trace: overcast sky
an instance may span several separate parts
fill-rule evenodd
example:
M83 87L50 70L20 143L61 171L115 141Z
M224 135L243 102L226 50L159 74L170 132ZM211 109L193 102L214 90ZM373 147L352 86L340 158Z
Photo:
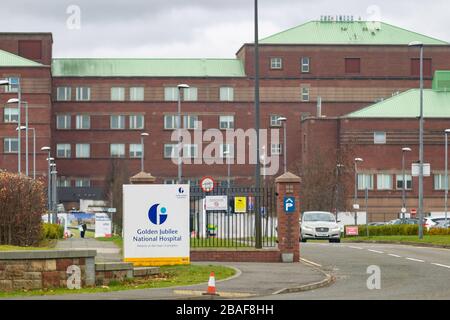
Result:
M2 0L0 7L1 32L52 32L54 41L54 57L203 57L232 58L243 43L253 41L253 0L45 0L20 0L8 1ZM260 38L309 21L319 19L321 15L347 14L369 20L380 20L450 42L450 0L381 0L377 1L355 0L259 0ZM77 15L78 7L80 11L80 20Z

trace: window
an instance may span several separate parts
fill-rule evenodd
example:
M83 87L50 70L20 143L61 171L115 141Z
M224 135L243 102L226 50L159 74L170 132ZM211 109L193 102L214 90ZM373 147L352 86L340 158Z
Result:
M198 116L196 115L188 115L183 117L183 125L185 129L197 129L198 127Z
M178 88L176 87L165 87L164 90L165 101L177 101L178 99Z
M220 129L233 129L234 127L234 116L219 116L219 125Z
M194 144L184 144L183 147L183 157L186 158L194 158L198 157L198 145Z
M90 129L90 116L88 115L76 115L76 129Z
M18 139L16 138L5 138L4 141L4 153L17 153L18 151Z
M403 175L401 174L397 175L396 176L396 183L397 189L403 190ZM412 188L412 176L408 174L405 174L406 186L406 190L411 190Z
M309 87L301 87L301 101L305 102L309 102L310 100L310 91Z
M70 101L71 99L71 87L57 87L57 101Z
M111 115L110 120L110 128L113 129L125 129L125 116L123 115Z
M111 90L111 100L114 101L124 101L125 99L125 88L123 87L112 87Z
M57 117L56 121L57 129L71 129L71 115L69 114L58 114Z
M164 179L164 184L175 184L177 183L177 179Z
M271 58L270 61L270 68L273 69L282 69L282 59L278 57L274 58Z
M126 157L125 156L125 145L123 144L111 144L110 147L110 153L111 157L120 158Z
M361 64L360 58L346 58L345 61L345 72L349 74L359 74L361 71L360 63Z
M424 58L423 61L423 73L425 77L431 77L432 75L432 59L428 58ZM419 77L420 75L420 59L414 58L415 59L411 59L411 75Z
M386 174L377 174L377 189L380 190L391 190L392 188L392 175Z
M446 184L445 178L445 174L434 174L434 189L437 190L445 190L445 182ZM450 183L450 178L449 181Z
M77 178L75 181L75 187L90 187L90 179L84 178Z
M302 57L301 60L301 72L304 73L309 73L310 71L310 58L308 57Z
M18 77L11 77L6 79L9 81L9 85L7 86L5 86L5 92L13 93L17 93L19 91L19 87L20 81Z
M144 88L142 87L131 87L130 90L130 101L143 101L144 99Z
M69 179L65 177L58 177L57 182L57 187L71 187L71 183L70 179Z
M90 156L90 144L76 144L76 158L89 158Z
M371 174L358 174L358 190L364 190L368 189L369 190L373 190L373 175Z
M271 155L281 155L282 153L282 144L271 144Z
M129 118L129 128L132 129L143 129L144 127L144 116L142 115L130 115Z
M176 158L178 153L177 151L178 147L177 144L165 144L164 147L164 158Z
M282 124L282 122L278 120L281 116L279 115L270 115L270 126L275 127L280 127Z
M386 144L386 132L374 132L374 144Z
M196 87L190 87L188 88L184 88L183 91L183 100L186 101L197 101L197 93L198 91Z
M219 91L220 97L220 101L233 101L234 99L234 88L230 87L221 87Z
M129 154L130 158L141 158L142 156L142 144L130 144L129 147Z
M4 122L7 123L16 123L18 122L18 118L19 110L18 108L8 108L8 107L4 109Z
M223 158L233 158L234 156L234 145L230 144L221 144L220 147L220 157Z
M57 157L60 158L70 158L71 156L71 145L69 144L57 144Z
M76 100L79 101L89 101L90 99L90 88L88 87L77 87L76 90Z
M164 118L164 129L177 129L178 127L177 123L178 123L177 119L177 115L165 115Z

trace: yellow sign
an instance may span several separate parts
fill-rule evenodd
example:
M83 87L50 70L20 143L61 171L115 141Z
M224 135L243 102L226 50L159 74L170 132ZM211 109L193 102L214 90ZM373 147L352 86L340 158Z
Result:
M133 265L137 267L146 266L154 266L175 265L179 265L190 264L190 258L188 257L162 257L160 258L126 258L125 257L124 262L133 263Z
M247 198L245 197L235 197L234 200L234 209L235 213L246 213L247 207Z

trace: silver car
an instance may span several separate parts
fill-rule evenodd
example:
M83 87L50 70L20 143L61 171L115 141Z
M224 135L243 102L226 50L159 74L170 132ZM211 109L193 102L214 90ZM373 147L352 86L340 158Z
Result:
M301 241L305 242L309 239L325 240L329 240L329 242L340 242L340 228L336 221L335 215L329 212L312 211L308 212L303 213L300 226L301 230Z

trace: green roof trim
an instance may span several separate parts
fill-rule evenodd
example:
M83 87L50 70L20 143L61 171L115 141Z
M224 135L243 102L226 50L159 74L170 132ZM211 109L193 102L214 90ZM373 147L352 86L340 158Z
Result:
M418 118L420 111L420 89L411 89L388 99L344 116L343 118ZM450 92L441 92L430 89L424 89L424 118L450 118Z
M427 45L449 45L449 43L411 31L382 22L356 21L332 21L311 21L265 38L259 41L262 44L289 44L332 45L407 45L413 41L420 41Z
M103 59L91 58L70 58L66 59L53 59L52 64L52 73L54 77L245 77L245 71L241 60L235 59L134 59L127 59L119 58L115 59L107 58Z
M2 50L0 50L0 67L30 67L43 66L43 65L37 62L27 59L6 51Z

